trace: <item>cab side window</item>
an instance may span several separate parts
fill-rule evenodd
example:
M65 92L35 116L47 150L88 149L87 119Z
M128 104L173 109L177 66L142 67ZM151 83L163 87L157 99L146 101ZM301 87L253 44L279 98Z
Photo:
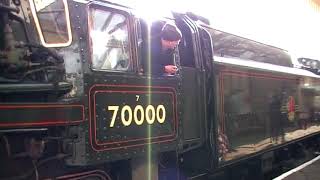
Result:
M46 47L65 47L70 45L72 41L72 35L70 21L68 5L67 0L45 0L47 1L41 0L30 0L30 9L32 13L34 22L34 27L35 26L38 32L41 43Z
M92 49L92 67L94 70L109 71L132 71L130 60L128 29L128 20L126 16L122 14L115 12L94 8L90 8L90 37Z

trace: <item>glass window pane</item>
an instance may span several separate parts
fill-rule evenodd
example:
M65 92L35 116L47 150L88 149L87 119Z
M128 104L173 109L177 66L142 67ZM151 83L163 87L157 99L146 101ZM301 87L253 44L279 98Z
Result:
M33 11L34 18L38 32L39 32L40 38L44 46L50 47L54 47L67 46L71 44L72 37L71 36L71 30L69 17L67 4L67 0L45 0L47 1L39 0L31 0L30 2L32 11Z
M281 144L301 137L311 133L320 131L320 123L317 119L317 96L319 96L317 83L314 82L304 83L298 77L264 72L255 72L252 70L236 70L230 71L226 70L221 73L220 80L220 93L221 101L220 118L218 132L219 134L218 139L220 156L220 160L226 161L249 155L267 148ZM304 86L308 83L308 87Z
M90 9L91 17L91 28L90 32L92 47L92 65L93 69L98 70L107 70L122 71L126 71L130 70L129 49L128 31L127 20L125 16L117 13L105 11L97 9Z

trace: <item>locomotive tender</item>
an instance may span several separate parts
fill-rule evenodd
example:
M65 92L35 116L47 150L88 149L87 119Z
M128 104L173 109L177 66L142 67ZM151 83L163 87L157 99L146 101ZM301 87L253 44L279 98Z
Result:
M251 176L258 178L261 172L269 172L276 166L275 161L283 151L290 152L298 147L304 149L311 147L320 131L319 113L320 109L320 83L318 73L318 61L304 58L293 64L289 55L284 50L230 34L214 29L205 18L189 13L171 13L157 21L170 21L176 24L184 35L174 54L174 60L179 69L177 74L170 76L154 76L147 73L143 62L150 61L146 53L149 48L151 19L139 17L134 9L107 1L63 0L0 0L0 137L0 179L187 179L223 177L227 179L250 175L243 172L243 166L236 165L253 160L256 174L251 171Z

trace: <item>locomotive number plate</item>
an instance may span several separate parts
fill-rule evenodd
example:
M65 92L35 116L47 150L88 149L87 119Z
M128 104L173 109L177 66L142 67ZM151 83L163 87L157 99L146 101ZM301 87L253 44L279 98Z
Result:
M97 87L91 90L90 97L91 104L90 111L91 117L90 122L91 138L93 149L98 150L104 150L125 148L143 145L150 143L159 143L171 141L175 139L177 126L176 101L176 95L174 89L162 87L152 88L149 90L144 87L134 87L126 88L114 86L103 86L101 87Z

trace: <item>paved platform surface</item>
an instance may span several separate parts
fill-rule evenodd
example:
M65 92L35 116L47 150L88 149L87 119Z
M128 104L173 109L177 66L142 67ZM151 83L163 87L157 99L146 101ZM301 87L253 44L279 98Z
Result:
M293 169L285 173L278 177L273 179L274 180L320 180L320 155L315 158Z

